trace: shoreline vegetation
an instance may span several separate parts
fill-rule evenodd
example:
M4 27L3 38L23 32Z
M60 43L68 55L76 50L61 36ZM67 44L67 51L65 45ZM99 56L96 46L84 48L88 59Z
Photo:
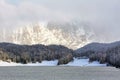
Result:
M61 45L47 45L49 46L39 44L33 45L21 45L10 43L0 43L0 60L7 62L12 62L25 64L30 63L34 63L38 62L40 63L45 60L49 61L54 60L58 60L57 66L58 65L67 64L72 61L74 60L74 56L76 58L89 58L89 62L97 61L101 63L102 64L107 63L108 66L113 66L119 68L120 66L120 41L112 43L107 44L105 43L91 43L83 47L76 50L73 50Z

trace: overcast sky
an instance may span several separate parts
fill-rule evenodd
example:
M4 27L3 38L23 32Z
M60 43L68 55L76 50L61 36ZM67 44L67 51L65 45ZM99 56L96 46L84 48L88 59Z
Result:
M23 25L40 21L48 21L53 20L64 21L77 20L89 22L91 25L92 23L92 28L95 30L96 34L100 36L100 38L105 38L111 41L120 40L120 0L0 0L0 26L1 28L6 27L14 27Z

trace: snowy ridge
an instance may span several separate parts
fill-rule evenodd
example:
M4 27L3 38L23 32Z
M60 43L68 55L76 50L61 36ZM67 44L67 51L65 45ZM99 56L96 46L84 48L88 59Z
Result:
M47 23L41 23L30 25L29 25L22 27L18 27L17 29L13 29L9 35L7 31L3 30L0 35L0 41L5 42L10 42L18 44L25 44L29 45L34 44L38 44L51 45L49 44L63 45L70 48L75 49L79 48L85 45L86 44L91 43L89 42L93 41L94 33L89 27L89 26L82 23L72 22L60 23L51 22Z

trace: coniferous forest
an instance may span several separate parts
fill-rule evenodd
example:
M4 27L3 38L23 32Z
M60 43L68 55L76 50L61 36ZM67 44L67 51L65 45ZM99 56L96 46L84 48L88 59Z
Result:
M107 44L99 43L92 43L85 46L76 50L73 50L61 45L43 45L39 44L33 45L21 45L9 43L0 43L0 60L10 62L12 61L13 62L25 64L32 62L33 63L40 62L40 63L44 60L49 60L47 61L54 60L58 60L58 65L65 64L66 64L72 61L74 57L79 58L85 57L89 58L89 60L90 62L95 61L99 61L101 63L105 63L109 66L111 66L120 67L120 43L119 41L117 42Z

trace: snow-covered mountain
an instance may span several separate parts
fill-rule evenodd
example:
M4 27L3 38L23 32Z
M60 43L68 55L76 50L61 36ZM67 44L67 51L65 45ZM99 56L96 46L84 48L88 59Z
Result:
M29 44L27 45L34 44L42 44L47 45L52 44L63 45L70 48L75 49L79 48L85 45L86 44L87 44L94 40L95 35L94 33L89 26L89 25L83 23L75 22L63 22L59 23L55 22L49 22L47 23L40 23L29 25L23 27L19 27L16 29L11 30L11 32L5 31L7 30L2 30L0 36L0 41L5 42L10 42L20 44Z

